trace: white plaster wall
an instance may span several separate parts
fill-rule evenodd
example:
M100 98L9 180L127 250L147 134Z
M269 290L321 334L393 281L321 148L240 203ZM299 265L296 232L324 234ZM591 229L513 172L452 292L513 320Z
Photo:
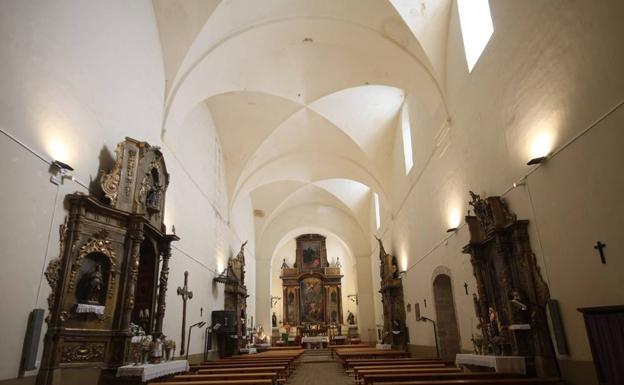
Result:
M224 266L228 256L237 253L242 240L250 239L250 246L246 252L251 315L254 308L255 272L251 209L229 218L222 157L211 117L205 106L196 108L181 126L185 133L174 139L165 136L163 143L159 135L162 123L165 82L158 34L151 1L70 2L66 1L5 1L0 4L0 54L3 64L0 79L3 91L0 95L0 128L10 133L48 159L59 159L72 165L79 180L87 183L97 179L100 167L108 168L106 153L127 135L162 147L171 177L165 219L169 232L173 224L182 240L175 244L171 264L164 332L180 344L181 302L175 288L182 285L184 270L190 271L189 285L195 296L189 303L188 323L209 319L210 311L223 307L223 287L211 284L215 269ZM36 307L47 308L48 285L42 274L49 261L58 256L58 227L65 217L62 201L67 193L86 190L70 180L58 188L49 182L48 166L4 135L0 135L0 149L5 165L0 173L3 182L0 188L4 217L0 239L5 246L1 254L0 289L5 294L0 301L2 351L0 355L0 379L17 378L21 350L29 312ZM203 349L203 335L194 331L190 354L200 353Z
M348 295L358 293L357 284L357 267L354 259L350 251L339 238L332 234L326 234L327 259L331 263L339 256L342 267L341 272L343 275L341 282L342 290L342 300L343 320L346 325L347 310L350 310L358 318L357 308L356 304L348 299ZM280 279L282 262L285 257L287 265L292 267L295 261L296 253L296 240L293 238L283 244L274 254L271 266L271 296L283 298L283 293L282 280ZM275 312L280 326L283 319L283 308L284 304L282 299L272 308L272 312Z
M496 30L473 72L467 71L458 21L456 5L452 5L449 31L446 92L451 115L450 130L441 132L440 123L412 115L414 170L404 176L400 129L395 130L392 218L386 218L381 230L387 250L392 250L400 260L407 260L408 272L404 282L406 303L420 303L421 314L435 319L432 291L433 274L442 265L450 270L463 350L471 349L470 337L475 325L472 298L475 286L468 255L461 254L461 249L468 241L468 229L462 226L457 233L447 234L446 229L455 226L454 217L463 218L468 208L468 189L483 195L504 195L520 219L528 219L533 250L554 298L559 300L571 353L562 359L589 361L591 356L579 307L621 304L624 299L622 262L617 258L622 238L615 234L622 225L624 177L620 169L624 159L621 155L624 78L621 73L624 55L618 48L624 29L619 20L624 10L620 2L554 2L490 2ZM545 132L553 137L552 150L559 148L591 125L590 130L529 176L526 186L507 192L512 184L532 169L525 164L531 157L530 150L535 138ZM413 313L407 313L412 344L434 346L431 324L415 322ZM608 243L608 264L603 266L593 245L598 240ZM615 108L615 112L594 125L597 120ZM464 293L463 283L468 283L469 296Z

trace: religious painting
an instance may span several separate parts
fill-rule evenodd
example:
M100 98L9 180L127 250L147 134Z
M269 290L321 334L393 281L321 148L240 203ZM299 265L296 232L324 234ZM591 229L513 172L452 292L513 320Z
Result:
M296 289L293 287L288 288L284 288L285 297L285 301L284 305L285 309L284 316L284 323L287 323L291 325L295 325L298 324L298 320L297 311L298 305L296 293Z
M320 242L316 241L303 241L302 244L302 270L313 270L321 268L321 246Z
M321 279L314 277L310 277L304 279L301 283L301 297L302 301L301 305L302 309L301 316L302 322L324 322L323 291L323 287Z

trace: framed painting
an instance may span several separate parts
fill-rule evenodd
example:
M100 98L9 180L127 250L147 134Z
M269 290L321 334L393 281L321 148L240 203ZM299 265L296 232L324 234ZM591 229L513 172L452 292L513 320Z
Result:
M302 249L302 270L315 270L321 268L321 243L318 241L303 241L301 245Z
M324 322L324 313L323 298L324 294L323 287L323 283L321 279L314 277L310 277L302 280L301 283L301 322L309 322L313 323Z

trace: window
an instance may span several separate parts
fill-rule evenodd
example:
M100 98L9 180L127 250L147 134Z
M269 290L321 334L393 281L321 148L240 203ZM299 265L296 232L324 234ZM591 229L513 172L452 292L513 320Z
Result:
M378 230L380 227L381 223L380 212L380 208L379 197L377 193L374 193L374 203L375 215L375 219L376 229Z
M401 114L401 118L402 136L404 157L405 167L405 174L407 175L410 171L413 166L413 158L412 147L411 130L408 107L406 103L404 103Z
M489 41L493 33L493 26L489 4L489 0L458 0L458 6L460 22L466 58L468 66L469 72L471 72Z

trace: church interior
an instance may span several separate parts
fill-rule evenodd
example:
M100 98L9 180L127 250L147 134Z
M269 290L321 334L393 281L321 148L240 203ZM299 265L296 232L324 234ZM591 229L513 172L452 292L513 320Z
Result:
M130 0L0 0L0 138L3 215L0 279L0 385L147 384L244 385L374 385L624 384L624 155L624 22L624 2L617 0Z

